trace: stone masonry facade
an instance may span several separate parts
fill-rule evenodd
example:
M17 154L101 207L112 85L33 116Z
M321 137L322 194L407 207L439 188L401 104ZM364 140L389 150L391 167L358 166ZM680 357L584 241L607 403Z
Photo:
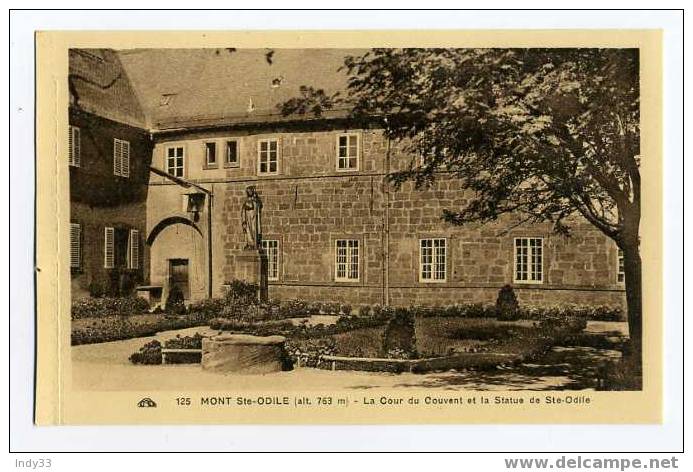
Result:
M397 189L385 183L386 174L408 166L417 160L394 143L388 143L380 129L344 129L345 124L326 120L318 123L272 124L179 130L155 133L152 165L166 171L169 147L184 148L184 177L213 192L212 225L212 265L214 295L221 295L225 282L237 278L244 244L239 213L247 186L255 185L263 203L261 236L277 245L276 277L269 281L269 297L278 299L297 298L320 301L338 301L355 305L385 303L397 306L484 302L493 303L501 286L512 284L522 304L543 305L566 303L601 305L624 305L624 286L618 279L618 255L616 245L585 221L575 220L571 237L555 235L548 225L519 224L517 218L508 215L491 224L450 225L441 220L442 210L462 207L467 198L458 181L441 171L432 187L418 190L410 182ZM194 225L173 224L151 242L151 283L166 286L168 274L165 259L175 252L175 258L190 258L191 299L204 298L207 264L204 248L206 237L206 208ZM164 220L185 216L185 189L152 173L147 200L147 235ZM516 237L541 241L540 281L529 283L516 280ZM424 280L422 273L421 240L444 240L443 268L438 280ZM337 240L358 241L358 275L350 280L337 280ZM340 136L356 136L358 167L347 170L337 168ZM263 176L258 165L260 142L270 140L277 142L277 173ZM229 140L237 144L238 165L225 163L225 149ZM216 161L211 165L206 161L208 143L216 143Z

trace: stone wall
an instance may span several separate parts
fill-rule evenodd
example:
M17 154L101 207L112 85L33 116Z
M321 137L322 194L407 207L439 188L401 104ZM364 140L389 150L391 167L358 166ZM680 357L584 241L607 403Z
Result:
M429 189L417 190L407 183L398 190L383 184L388 144L379 130L348 130L359 134L359 170L346 172L336 170L336 137L345 130L336 128L320 130L284 129L280 131L250 130L171 135L159 139L154 152L155 165L165 167L164 154L166 146L181 142L186 148L186 176L214 189L214 291L219 294L221 283L237 277L237 258L244 245L240 223L240 210L246 186L255 185L263 203L263 238L279 241L279 279L270 283L269 297L348 302L352 304L384 303L386 294L393 305L440 304L459 302L493 302L500 287L508 283L515 285L521 302L535 304L569 303L614 305L623 303L623 285L617 282L617 253L615 245L585 221L575 220L573 236L569 238L552 233L550 226L522 224L514 217L504 217L491 224L455 226L441 221L442 209L463 207L467 198L457 182L445 173L440 173L437 182ZM543 281L539 284L513 284L513 257L515 237L542 237L544 242ZM446 281L433 283L419 281L419 239L428 237L445 238L448 247ZM208 140L223 141L237 138L241 144L241 159L239 168L205 169L203 143ZM360 272L358 281L340 282L335 280L335 245L337 239L358 239L360 248ZM278 137L280 161L279 172L276 176L257 176L257 142L269 136ZM152 177L148 213L163 214L161 207L169 200L157 197L168 185L160 177ZM391 168L404 168L415 160L393 144L390 153ZM148 218L151 226L157 218Z

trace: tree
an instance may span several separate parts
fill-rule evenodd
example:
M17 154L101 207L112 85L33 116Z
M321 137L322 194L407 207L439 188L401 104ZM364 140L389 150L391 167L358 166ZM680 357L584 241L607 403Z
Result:
M424 164L390 176L397 185L412 179L418 187L432 182L441 167L453 173L473 196L466 207L445 210L444 219L455 224L493 221L506 212L523 215L526 222L550 222L558 233L569 234L573 216L580 215L616 243L624 255L626 294L632 353L640 366L642 330L641 283L641 260L639 252L640 197L639 148L639 55L636 49L374 49L362 55L345 57L344 67L349 77L345 96L326 96L325 91L302 87L302 96L282 104L282 114L320 112L327 107L348 104L353 121L379 120L388 138L403 142L415 152L425 151Z

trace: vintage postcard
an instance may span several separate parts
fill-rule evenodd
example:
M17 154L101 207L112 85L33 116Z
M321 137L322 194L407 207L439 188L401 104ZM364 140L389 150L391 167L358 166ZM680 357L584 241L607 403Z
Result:
M655 423L661 421L662 350L661 269L661 33L655 30L487 31L140 32L38 32L36 37L37 97L37 349L36 420L37 424L442 423Z

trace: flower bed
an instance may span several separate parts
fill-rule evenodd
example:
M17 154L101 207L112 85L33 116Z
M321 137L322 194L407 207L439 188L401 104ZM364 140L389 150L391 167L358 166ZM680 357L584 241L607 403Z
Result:
M381 347L381 339L384 328L353 331L341 334L309 339L291 339L289 353L298 365L338 370L361 370L391 372L424 372L434 370L465 369L489 369L505 364L513 364L532 359L545 353L553 346L562 342L584 329L586 322L582 319L570 317L564 318L550 318L537 322L502 322L491 319L482 320L461 318L453 321L445 317L417 319L416 328L416 339L417 347L416 358L393 358L401 356L387 356Z
M188 315L168 316L161 314L148 314L127 317L119 316L111 316L96 318L85 318L72 321L71 344L76 345L108 342L141 337L154 336L157 332L208 325L208 321L202 317Z
M156 365L164 363L169 364L177 364L200 363L201 359L202 335L197 333L193 336L179 336L165 341L163 345L157 340L150 341L140 348L138 352L132 354L128 359L134 364Z
M146 312L149 308L149 303L144 298L138 297L106 297L102 298L88 298L76 300L72 303L71 313L72 319L91 318L96 318L114 316L128 316L141 314Z

